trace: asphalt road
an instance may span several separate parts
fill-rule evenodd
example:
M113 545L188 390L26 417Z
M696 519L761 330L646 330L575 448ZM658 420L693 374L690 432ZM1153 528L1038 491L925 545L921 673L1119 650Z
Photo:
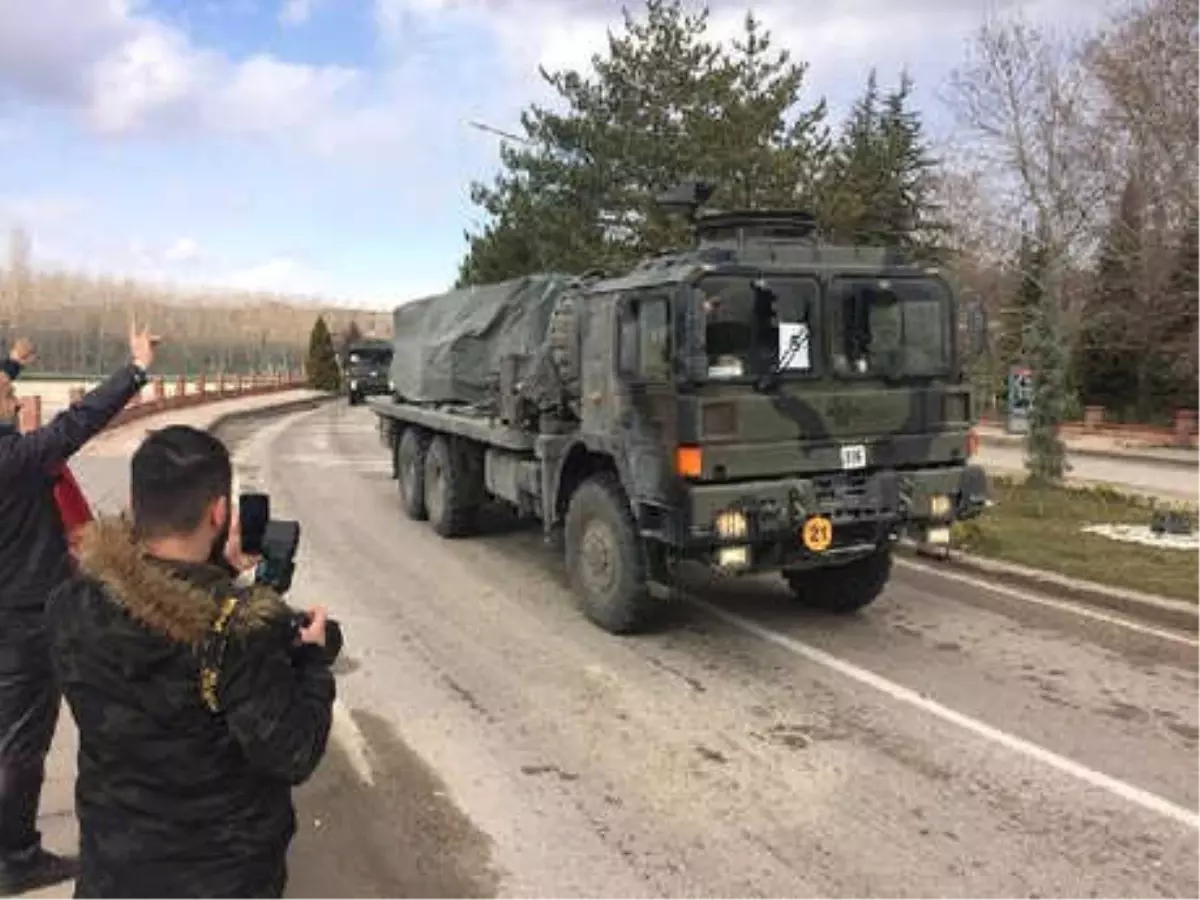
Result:
M1198 493L1197 470L1195 466L1164 463L1133 457L1123 459L1068 452L1068 479L1081 483L1104 484L1175 502L1197 503ZM990 473L1023 475L1025 471L1023 447L1003 444L985 439L982 443L976 459Z
M403 518L370 411L338 404L239 435L241 485L270 488L275 516L300 518L304 531L293 603L327 605L344 624L347 639L333 746L319 773L297 795L301 831L291 852L291 896L1197 896L1197 684L1195 643L1060 606L902 566L882 600L859 617L840 619L806 613L770 579L731 582L695 576L666 630L622 640L590 626L573 607L559 560L533 532L498 519L486 536L450 542Z

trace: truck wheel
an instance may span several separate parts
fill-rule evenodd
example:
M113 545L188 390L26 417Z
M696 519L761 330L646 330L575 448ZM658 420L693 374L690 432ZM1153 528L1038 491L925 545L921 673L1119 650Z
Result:
M439 435L433 439L426 454L424 478L425 504L430 522L437 533L446 538L463 537L474 529L481 498L474 469L459 448L454 447L447 437ZM482 481L481 472L478 481Z
M587 480L571 497L565 524L565 548L566 564L572 587L586 617L611 634L625 634L645 629L658 607L649 595L646 584L646 565L629 508L620 485L612 475L602 474Z
M404 430L396 447L396 471L402 506L406 516L415 521L424 521L428 516L425 500L425 462L429 438L418 429L409 427Z
M879 597L889 580L892 566L892 555L889 547L883 546L867 557L841 566L815 569L784 571L784 576L795 596L806 605L824 611L837 614L851 614L867 606Z

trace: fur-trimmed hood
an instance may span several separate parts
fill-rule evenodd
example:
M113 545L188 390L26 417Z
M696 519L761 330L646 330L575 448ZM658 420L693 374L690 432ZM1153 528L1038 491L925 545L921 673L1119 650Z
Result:
M235 631L251 630L288 616L288 607L276 593L265 587L255 587L248 590L237 588L227 574L216 566L171 564L150 558L143 545L135 540L130 522L123 517L96 519L83 529L78 556L80 573L104 586L109 597L135 621L174 642L194 647L199 646L212 627L219 610L219 601L235 593L243 599L229 626Z

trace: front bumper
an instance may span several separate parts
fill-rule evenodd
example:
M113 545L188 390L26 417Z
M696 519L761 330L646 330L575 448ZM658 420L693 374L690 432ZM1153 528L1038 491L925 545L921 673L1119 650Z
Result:
M359 376L350 375L347 380L347 388L349 393L356 394L360 396L378 396L390 393L388 378L381 377Z
M832 473L818 476L765 480L727 484L697 484L689 487L685 524L680 535L688 556L717 559L725 546L747 547L742 568L752 570L828 565L859 558L905 530L921 530L947 538L950 524L978 516L987 503L987 477L978 465L905 470L881 470L865 473ZM817 551L807 547L801 535L806 522L820 516L831 526L828 544ZM718 532L717 521L730 511L744 517L745 533Z

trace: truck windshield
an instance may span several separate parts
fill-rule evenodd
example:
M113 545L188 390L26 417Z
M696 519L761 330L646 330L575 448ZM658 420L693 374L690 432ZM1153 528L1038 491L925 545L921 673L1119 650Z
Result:
M833 371L840 375L899 377L931 377L946 373L949 368L948 339L951 301L943 284L935 279L907 277L890 279L870 278L838 278L832 283L830 328Z
M351 365L374 366L382 366L387 365L391 362L392 353L390 349L358 349L350 352L348 361Z
M810 339L819 292L816 281L804 278L754 278L747 276L713 276L701 280L697 286L698 301L703 314L708 378L713 379L757 377L774 373L809 373L813 367Z

